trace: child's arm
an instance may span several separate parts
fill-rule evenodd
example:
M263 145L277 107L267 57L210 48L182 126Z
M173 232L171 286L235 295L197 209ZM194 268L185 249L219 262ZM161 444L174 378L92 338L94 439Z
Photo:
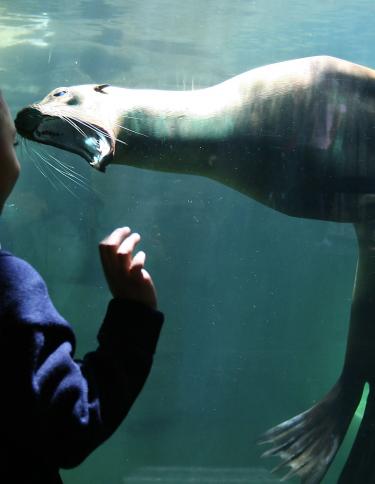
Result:
M4 321L0 343L0 368L7 368L2 382L3 394L0 404L1 414L9 416L4 424L8 434L30 449L31 458L38 459L43 466L71 467L77 465L94 449L110 436L122 421L142 388L150 369L163 318L162 314L154 309L156 302L155 293L151 279L143 268L144 257L142 253L133 259L132 252L139 236L128 236L127 230L122 229L101 244L101 253L107 278L115 297L109 304L104 322L98 334L99 347L84 357L83 362L73 360L75 344L74 335L69 325L57 312L50 301L45 284L37 273L26 263L10 255L0 257L0 290L2 294L0 305L0 316ZM114 237L118 237L118 243L113 243Z

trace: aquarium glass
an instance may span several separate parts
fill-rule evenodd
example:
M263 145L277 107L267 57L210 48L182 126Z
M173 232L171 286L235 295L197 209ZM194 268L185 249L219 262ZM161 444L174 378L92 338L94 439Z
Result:
M166 316L151 375L128 417L114 435L77 468L61 472L65 484L198 484L271 483L279 481L270 471L279 461L260 458L264 449L256 443L262 432L313 405L330 389L340 374L344 357L357 252L353 225L286 216L208 178L177 173L164 173L127 166L109 166L105 173L98 172L79 156L33 143L21 143L17 150L23 171L1 219L1 245L34 265L46 280L55 306L72 325L77 335L77 358L96 347L96 337L110 297L99 260L97 243L115 227L127 225L142 235L141 249L147 252L147 266L156 284L160 308ZM326 54L375 68L374 5L373 1L295 0L149 0L1 0L0 7L0 86L14 116L22 107L39 100L56 87L83 84L109 84L122 87L179 90L192 90L207 87L259 66L302 57ZM364 408L362 404L339 454L323 483L334 484L344 463ZM64 176L61 163L68 166L70 177Z

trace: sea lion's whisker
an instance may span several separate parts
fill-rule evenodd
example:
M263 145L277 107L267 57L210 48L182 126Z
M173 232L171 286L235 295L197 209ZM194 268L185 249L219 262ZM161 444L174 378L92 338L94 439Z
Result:
M88 183L85 177L81 174L74 170L69 164L62 161L57 158L50 153L44 150L44 155L47 156L61 167L62 170L60 170L52 163L48 162L46 158L42 159L49 165L67 178L73 183L88 191L92 192L99 195L99 192L90 185Z
M128 145L126 142L118 138L114 138L115 141L126 146Z
M131 129L123 126L117 123L114 123L114 127L115 126L122 129L138 135L146 137L150 137L149 136L145 134Z
M39 160L33 156L30 156L30 158L32 161L34 165L37 169L42 175L43 176L48 179L48 177L41 167L40 162L40 160Z
M35 156L30 156L30 158L39 172L44 176L53 187L56 190L58 190L58 187L51 177L51 176L56 179L60 183L62 182L61 181L52 170L50 166L46 163L46 159L44 158L42 154L37 151L30 146L30 149ZM41 164L41 163L43 163L43 170ZM47 173L47 171L50 175L49 177Z
M68 171L67 170L67 166L66 168L65 164L58 160L52 155L49 153L45 153L45 156L46 155L59 164L61 168L60 168L53 163L52 163L46 158L44 158L44 160L47 164L49 166L59 173L65 177L70 181L78 186L87 190L90 190L90 187L81 179ZM59 179L59 181L63 184L66 189L68 187L67 186L61 182L63 181Z
M66 117L62 117L62 119L69 123L72 127L78 131L84 138L87 138L87 134L75 123L70 119Z
M72 173L69 171L67 171L67 167L62 162L58 160L52 155L48 153L45 154L60 165L61 166L61 170L52 163L51 162L51 166L60 173L74 183L75 183L83 188L88 189L89 189L89 187L82 176L81 177ZM63 170L65 169L66 171Z
M34 150L33 150L36 155L45 163L46 168L49 172L60 184L65 189L74 196L74 197L79 198L76 193L75 193L69 188L67 184L63 182L63 180L56 174L58 173L64 176L68 177L69 180L73 181L64 171L60 169L50 162L49 162L47 158L45 157L40 153ZM58 187L52 183L52 180L49 179L52 184L53 184L56 189L58 189Z
M54 182L46 173L42 171L39 165L36 165L37 167L39 166L39 170L45 177L53 187L56 190L58 190L58 188L56 184ZM45 160L41 154L32 148L30 146L31 151L44 162L45 162ZM44 165L44 167L50 174L51 172L50 168L48 168L48 165ZM52 172L52 176L56 177L55 173Z
M71 122L73 120L78 122L84 126L89 128L93 130L95 132L101 134L106 137L109 138L110 138L109 134L105 131L101 129L95 125L87 121L84 121L78 118L72 117L70 117Z
M87 138L87 134L75 123L74 122L73 120L66 116L62 115L58 116L63 120L67 122L75 129L85 138Z
M64 174L68 179L82 188L89 191L99 195L99 192L94 188L90 185L88 183L84 176L75 171L66 164L49 153L46 153L49 157L57 163L63 168L67 170Z
M89 122L84 121L78 118L76 118L71 116L68 118L63 117L63 119L66 119L72 126L76 127L76 126L73 121L73 120L92 130L98 134L101 134L106 137L110 139L110 137L108 133ZM87 138L87 134L82 131L82 134Z
M81 186L84 186L84 188L88 188L85 183L85 179L84 176L75 171L71 166L63 162L49 153L43 150L43 155L39 152L38 152L33 149L33 153L37 155L41 160L64 176L68 178L73 182L78 184L81 183ZM46 157L48 156L62 168L58 169L55 165L48 162Z
M96 126L88 122L83 121L80 119L72 118L72 117L69 119L73 119L77 121L83 125L104 136L109 139L111 139L111 137L106 131L102 130ZM115 137L114 139L115 141L125 145L127 145L127 143L126 142Z
M115 141L121 144L124 144L126 146L128 145L125 141L121 140L118 138L114 138Z
M80 182L84 182L86 181L85 177L81 174L75 171L72 167L65 163L60 160L51 154L50 153L46 153L47 155L62 167L66 169L67 174L74 176L76 179L82 181Z
M32 150L26 140L22 139L21 148L21 150L23 154L22 156L31 160L31 161L37 170L46 178L48 178L44 171L42 169L39 161L34 155L34 153L31 153Z
M138 120L142 119L142 118L134 116L125 115L125 118L128 119L134 119Z
M63 172L59 170L50 163L44 155L34 150L33 151L45 164L45 168L49 171L52 169L57 170L60 174L64 174ZM56 178L57 176L55 172L56 171L52 171L53 176ZM59 180L60 182L60 179Z

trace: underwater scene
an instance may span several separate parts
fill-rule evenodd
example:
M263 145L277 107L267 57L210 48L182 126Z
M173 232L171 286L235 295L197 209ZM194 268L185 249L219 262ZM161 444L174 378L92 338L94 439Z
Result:
M161 171L123 164L109 164L104 171L96 170L78 154L21 138L17 151L21 166L21 177L1 216L1 245L34 265L46 280L54 305L73 327L77 337L77 358L93 349L110 295L102 272L97 243L116 227L127 225L142 235L141 249L147 251L147 267L156 282L159 308L166 316L150 377L120 429L77 468L61 471L64 484L206 484L273 484L291 470L287 467L271 472L281 461L277 456L261 457L270 446L258 444L265 432L316 404L335 384L341 374L346 350L358 249L354 226L348 219L294 216L283 213L226 184L187 170ZM203 1L138 0L2 0L0 4L0 86L14 118L21 109L44 98L49 92L57 88L85 84L97 85L105 97L105 85L136 89L194 91L213 86L246 71L279 62L313 56L331 56L375 69L374 3L369 0L315 0L207 0ZM343 441L324 478L304 482L331 484L338 482L364 413L367 386ZM373 475L349 482L363 484L375 482ZM363 120L358 120L352 143L358 139ZM288 482L299 483L303 474L292 476ZM301 120L300 133L307 127ZM236 163L228 156L226 164Z

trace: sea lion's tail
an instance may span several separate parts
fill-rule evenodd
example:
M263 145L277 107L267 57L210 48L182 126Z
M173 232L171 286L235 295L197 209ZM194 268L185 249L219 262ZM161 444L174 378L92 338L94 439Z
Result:
M294 476L299 476L303 484L316 484L320 483L327 471L337 451L341 444L361 397L361 390L348 388L339 380L327 395L315 405L306 411L290 419L267 431L261 438L259 443L272 444L272 448L263 453L264 457L274 456L282 458L281 464L276 467L273 472L289 468L289 472L280 480L284 481ZM373 482L371 481L346 480L339 484L359 482ZM375 435L375 427L372 431Z

